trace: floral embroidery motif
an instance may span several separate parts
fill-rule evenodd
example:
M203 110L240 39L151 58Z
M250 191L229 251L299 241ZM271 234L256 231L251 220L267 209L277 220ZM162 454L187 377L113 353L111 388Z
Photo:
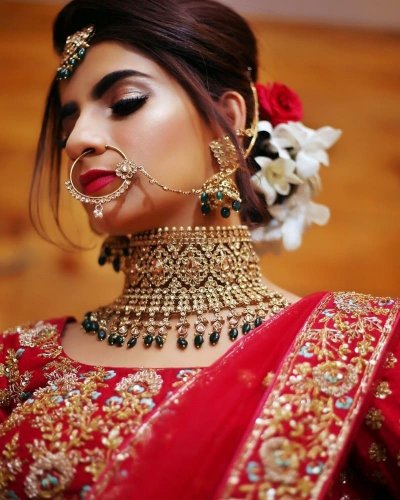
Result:
M322 487L335 465L341 444L348 436L366 389L372 378L375 366L380 360L400 304L390 299L382 299L360 294L339 292L325 296L297 337L295 344L272 388L267 399L234 467L222 498L241 498L245 493L247 498L287 499L292 498L318 498ZM381 461L386 460L385 449L374 443L368 452L372 460ZM377 411L369 411L367 422L378 429L383 420Z
M387 381L383 381L379 382L375 389L374 396L379 399L386 399L386 397L392 394L392 392Z
M12 438L5 446L1 453L0 457L0 492L3 491L7 483L15 479L22 469L22 460L18 457L17 453L19 436L17 432Z
M18 360L22 354L21 350L17 351L10 349L6 354L5 363L0 364L0 377L5 376L8 383L7 389L0 389L0 406L9 406L13 403L16 403L24 399L25 394L23 390L27 387L33 375L28 371L21 374L18 367Z
M4 364L0 365L0 376L6 377L8 387L0 392L2 406L14 403L13 411L0 427L0 437L11 435L0 454L0 490L17 499L16 492L7 489L9 483L21 480L27 498L59 498L75 481L78 470L87 487L98 479L108 461L122 459L114 455L125 437L143 422L143 418L156 407L155 396L159 395L163 387L163 378L155 370L143 369L122 377L115 370L102 368L87 369L60 354L59 334L56 326L44 323L39 323L31 327L19 327L16 332L22 348L17 350L8 350ZM47 359L41 370L42 383L31 393L23 392L32 378L32 372L20 370L18 362L26 349L33 349L36 357ZM17 429L25 429L23 434L13 432ZM30 457L23 460L18 457Z
M384 417L381 411L381 410L374 408L370 408L367 413L365 419L366 425L373 430L377 430L381 428L384 420Z
M63 451L57 453L47 453L36 460L30 467L29 473L25 482L25 492L29 498L51 498L63 492L70 483L74 475L75 471L74 467Z
M385 363L384 364L384 368L394 368L397 362L397 359L394 354L395 353L389 352L386 357Z
M372 443L368 451L369 457L372 460L378 462L386 461L387 459L387 454L386 449L383 445L373 442L375 443Z

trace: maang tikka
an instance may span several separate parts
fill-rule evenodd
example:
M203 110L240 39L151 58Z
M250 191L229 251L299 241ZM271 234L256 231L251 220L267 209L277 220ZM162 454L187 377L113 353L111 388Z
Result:
M89 47L89 42L94 35L95 31L94 26L90 25L82 29L67 37L63 51L61 64L57 70L56 79L59 80L64 80L70 78L75 69L84 58Z

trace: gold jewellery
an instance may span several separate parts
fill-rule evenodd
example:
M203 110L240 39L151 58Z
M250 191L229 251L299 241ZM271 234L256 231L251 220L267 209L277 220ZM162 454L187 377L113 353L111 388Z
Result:
M84 28L69 36L66 40L62 57L62 62L57 70L56 79L59 80L64 80L69 78L82 60L83 60L90 45L88 43L93 36L95 31L94 26L92 25Z
M166 341L168 332L174 326L177 335L176 342L179 349L186 349L191 341L199 349L207 339L209 344L217 345L224 329L233 342L241 334L245 335L264 321L268 315L277 313L289 304L283 296L270 290L263 284L258 258L254 251L247 226L227 227L163 228L142 233L129 237L110 237L104 242L99 259L99 264L112 263L115 270L121 269L125 275L125 284L122 294L112 304L87 313L82 323L84 330L111 345L133 347L140 341L148 348L153 345L162 348Z
M128 159L120 149L114 146L107 145L105 149L110 149L118 153L123 158L116 166L115 174L122 180L121 185L113 192L103 196L93 196L83 193L77 188L73 179L73 173L76 166L81 159L87 155L93 153L92 149L85 151L71 165L69 180L65 183L68 190L73 197L84 203L94 205L94 217L103 218L103 205L120 197L129 187L135 174L142 173L153 184L164 190L184 195L197 195L200 199L202 214L207 215L215 208L219 209L221 216L225 218L229 217L232 210L239 213L242 201L237 187L234 181L233 176L240 164L238 154L240 153L232 142L229 136L210 142L210 149L220 168L218 172L205 182L202 187L188 190L183 190L172 188L161 183L145 170L145 168ZM58 69L56 79L61 80L68 79L78 65L83 59L89 47L89 43L95 33L95 29L92 25L84 28L69 36L66 41L62 58L62 62ZM257 139L258 119L258 103L257 92L254 84L250 82L254 100L254 112L253 121L250 128L237 130L237 136L250 139L248 146L241 151L246 159L249 155Z
M131 183L134 175L140 167L126 157L122 151L114 146L106 145L105 148L115 151L122 156L123 160L117 163L115 172L116 176L122 179L122 184L115 190L109 194L104 196L88 196L78 190L74 184L73 175L75 167L83 157L93 152L93 150L88 150L83 153L75 160L71 166L69 177L69 180L65 182L66 187L71 195L78 200L86 204L93 204L95 205L93 213L96 218L103 218L103 205L119 197L127 190Z
M83 193L76 187L73 177L75 168L81 159L94 151L90 149L84 152L72 163L69 174L69 179L65 183L67 189L72 196L83 203L94 205L94 217L103 218L103 205L118 198L130 187L136 174L141 173L148 179L149 183L157 186L166 191L184 195L200 195L202 213L206 215L216 206L220 207L220 212L223 217L229 217L231 208L236 211L240 210L241 202L240 195L232 177L239 164L236 149L228 136L210 143L210 148L220 167L219 171L206 181L202 187L188 190L175 189L161 183L156 179L142 166L127 158L125 154L118 148L107 144L105 148L117 152L123 159L116 164L115 174L122 180L122 184L114 191L106 195L100 196L93 196Z

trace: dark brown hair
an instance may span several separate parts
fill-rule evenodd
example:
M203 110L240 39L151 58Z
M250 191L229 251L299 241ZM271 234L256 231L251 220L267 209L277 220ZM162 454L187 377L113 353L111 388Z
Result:
M188 94L202 117L208 123L217 123L232 139L238 148L238 143L233 130L216 105L218 99L226 90L235 90L244 97L247 107L247 126L252 123L254 111L254 101L250 83L257 80L257 49L255 37L247 23L242 17L229 8L212 0L73 0L62 9L56 18L53 29L53 41L56 52L61 56L67 36L91 24L95 25L95 33L90 45L106 41L114 41L133 47L156 62L175 78ZM31 188L30 211L32 222L41 235L49 239L43 223L43 201L48 202L57 226L62 235L66 237L59 221L60 167L61 160L59 111L60 105L58 83L55 79L51 85L46 104L37 151L36 162ZM241 158L242 167L238 170L236 180L243 199L241 218L244 223L251 225L264 221L267 216L265 205L251 187L250 177L254 170L253 160Z

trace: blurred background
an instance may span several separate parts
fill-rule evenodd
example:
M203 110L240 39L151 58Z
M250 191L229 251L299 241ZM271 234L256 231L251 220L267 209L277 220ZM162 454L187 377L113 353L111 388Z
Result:
M314 128L328 124L343 130L343 136L330 152L331 166L322 169L323 190L317 200L331 208L331 222L325 227L312 227L305 235L301 249L295 252L264 256L261 264L266 275L280 286L300 295L319 290L354 290L381 295L399 294L400 267L398 259L400 207L399 184L400 170L400 3L396 0L325 0L289 0L278 2L271 0L224 0L248 17L258 37L260 45L261 82L279 81L296 90L303 102L305 111L304 124ZM51 49L51 22L63 2L21 2L1 1L0 6L0 58L2 70L0 101L0 146L1 150L0 185L0 329L32 320L65 315L81 316L84 311L114 298L121 288L122 277L96 265L100 240L90 234L83 214L74 202L66 199L65 206L75 240L92 249L84 251L64 251L41 240L30 226L27 207L30 177L45 95L58 63Z

